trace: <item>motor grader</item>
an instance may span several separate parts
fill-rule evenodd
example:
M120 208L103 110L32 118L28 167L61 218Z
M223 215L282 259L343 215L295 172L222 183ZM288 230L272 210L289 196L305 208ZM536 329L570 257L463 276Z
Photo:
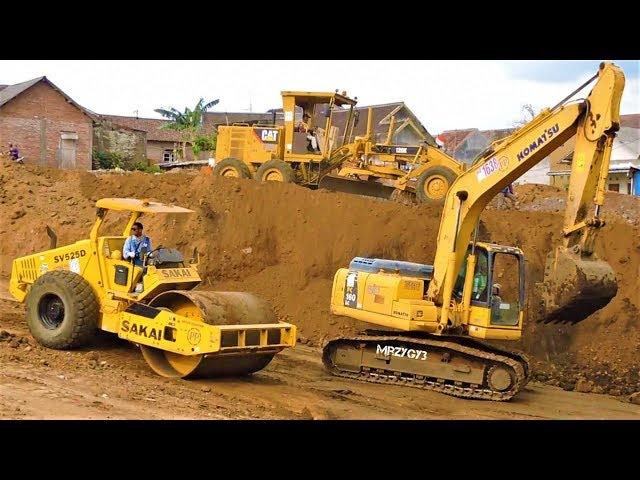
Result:
M598 73L551 109L545 109L528 123L509 136L492 144L449 188L442 213L433 265L374 258L355 257L347 268L338 269L334 277L330 306L331 312L392 330L370 331L361 336L333 338L323 346L323 363L335 375L364 381L418 387L459 397L507 401L517 394L530 378L529 362L523 354L498 347L482 340L520 340L526 312L532 309L539 322L577 324L607 305L618 291L615 273L609 264L599 259L595 252L595 239L605 222L601 215L613 141L620 126L619 108L625 81L623 71L612 63L601 63ZM575 135L575 142L561 244L547 254L543 281L535 286L539 301L527 306L525 302L525 254L518 248L477 241L480 216L487 204L500 192ZM574 95L597 79L587 98L569 102Z
M358 99L350 99L345 93L282 91L283 125L278 125L274 116L272 124L249 125L242 123L218 127L216 163L212 174L227 177L252 178L261 181L293 182L313 188L319 187L381 197L409 195L424 203L442 203L448 188L456 177L464 171L464 166L432 145L395 145L391 143L396 118L392 116L385 144L375 143L372 131L372 109L368 108L367 133L362 137L352 135L359 114L354 109ZM296 108L309 117L308 128L315 134L317 149L312 148L308 132L297 131ZM347 111L341 136L336 125L336 112L341 108ZM324 118L322 125L313 125L316 118Z
M30 332L40 344L53 349L71 349L89 344L98 329L113 333L139 346L148 365L157 373L165 377L184 378L251 374L267 366L277 352L296 345L296 326L277 321L275 313L267 302L251 294L242 292L216 292L196 290L201 281L198 273L199 255L196 248L187 262L179 251L161 246L152 251L142 251L143 263L139 266L122 258L122 249L134 223L141 215L162 214L192 214L193 210L152 201L127 198L103 198L96 202L97 216L88 238L58 248L55 233L47 227L51 243L49 250L17 258L13 261L9 292L17 301L26 303L27 321ZM111 236L99 235L107 216L110 211L128 213L128 220L121 235Z
M336 153L342 160L332 174L324 178L321 186L332 185L335 178L351 181L353 187L343 190L401 200L403 196L411 201L416 200L421 203L443 204L449 187L457 177L465 171L465 164L457 161L436 147L425 142L419 145L397 145L392 143L396 116L391 116L386 141L376 144L373 131L373 108L368 107L366 134L340 147Z

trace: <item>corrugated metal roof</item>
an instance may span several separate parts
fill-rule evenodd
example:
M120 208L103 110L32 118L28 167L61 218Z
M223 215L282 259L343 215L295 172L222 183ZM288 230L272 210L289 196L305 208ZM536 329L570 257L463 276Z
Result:
M621 127L627 127L640 129L640 112L635 114L628 114L620 116L621 123Z

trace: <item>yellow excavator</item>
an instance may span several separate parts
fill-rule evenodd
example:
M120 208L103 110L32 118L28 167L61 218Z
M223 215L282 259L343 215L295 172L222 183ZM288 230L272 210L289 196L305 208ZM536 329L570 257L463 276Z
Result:
M267 366L275 354L286 348L296 346L296 326L278 320L271 306L264 300L246 292L217 292L196 290L201 281L198 271L199 255L195 248L189 261L177 250L160 246L152 251L141 249L142 265L122 259L123 246L134 224L141 215L182 215L195 213L190 209L158 202L128 198L105 198L97 201L97 216L88 238L63 246L57 246L56 234L47 226L51 242L48 250L13 259L9 291L15 299L26 304L28 326L33 336L41 345L54 349L69 349L89 345L98 329L113 333L139 346L148 365L159 375L175 378L207 377L251 374ZM126 212L128 217L121 235L100 235L109 212Z
M613 63L602 63L597 74L551 109L545 109L531 121L508 137L492 144L449 188L441 218L434 264L426 265L400 261L356 257L348 267L338 270L334 278L331 301L331 313L347 316L393 330L369 331L362 336L336 338L328 341L323 348L323 363L334 375L372 382L405 385L433 390L459 397L506 401L516 395L529 378L529 363L523 354L496 347L479 340L516 340L520 338L525 317L524 254L519 248L476 242L480 215L491 199L574 135L576 139L567 198L562 244L548 254L543 282L537 285L541 300L537 321L576 324L607 304L618 293L614 271L606 262L599 260L594 251L596 233L605 223L601 215L613 141L620 124L619 108L625 81L623 71ZM595 84L586 99L569 102L571 97L595 80Z

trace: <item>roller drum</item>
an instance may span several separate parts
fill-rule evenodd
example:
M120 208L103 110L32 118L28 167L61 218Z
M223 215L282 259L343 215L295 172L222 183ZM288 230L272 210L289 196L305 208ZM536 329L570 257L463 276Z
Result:
M167 291L152 299L149 306L169 310L177 314L212 325L229 325L272 324L278 322L275 313L269 303L251 294L242 292ZM247 375L260 370L269 364L275 353L240 353L220 355L182 355L147 346L141 345L142 354L149 366L157 373L163 376L173 378L194 378Z

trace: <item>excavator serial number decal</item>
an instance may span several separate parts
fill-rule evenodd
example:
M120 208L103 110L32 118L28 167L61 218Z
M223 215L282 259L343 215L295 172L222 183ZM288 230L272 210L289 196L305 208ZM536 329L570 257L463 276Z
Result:
M481 181L488 177L500 169L500 165L497 159L493 157L480 167L476 174L478 181Z
M376 354L379 355L389 356L404 357L411 359L422 360L426 360L427 356L427 351L423 350L410 349L402 347L396 347L388 345L384 347L378 344L376 347Z
M83 257L87 254L85 250L78 250L80 251L71 252L59 255L55 255L54 258L54 262L57 263Z

